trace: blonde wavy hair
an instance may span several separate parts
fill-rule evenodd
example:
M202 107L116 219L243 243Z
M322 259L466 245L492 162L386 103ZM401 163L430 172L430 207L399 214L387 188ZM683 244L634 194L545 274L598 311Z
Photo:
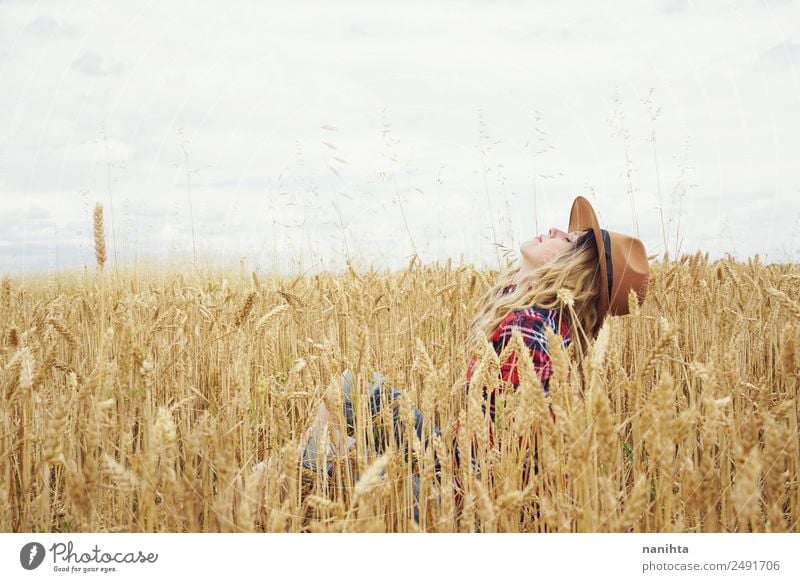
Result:
M576 347L574 354L576 363L580 365L590 341L596 337L602 323L598 316L596 304L599 290L599 273L598 252L591 231L584 231L571 247L546 264L538 268L520 280L512 292L503 295L503 290L512 282L522 266L518 263L501 273L496 283L486 292L481 301L482 308L472 321L469 328L470 347L477 352L486 338L490 338L499 323L512 311L522 310L534 306L545 309L559 309L562 317L566 318L572 342Z

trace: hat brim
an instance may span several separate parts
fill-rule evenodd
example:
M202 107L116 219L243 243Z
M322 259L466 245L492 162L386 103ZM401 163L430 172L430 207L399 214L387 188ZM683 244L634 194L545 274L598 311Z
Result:
M571 209L568 229L571 232L575 231L592 230L596 247L598 252L599 274L598 312L598 316L601 321L609 309L610 300L607 282L608 278L608 272L605 259L605 249L602 232L595 211L587 199L579 195L574 201Z

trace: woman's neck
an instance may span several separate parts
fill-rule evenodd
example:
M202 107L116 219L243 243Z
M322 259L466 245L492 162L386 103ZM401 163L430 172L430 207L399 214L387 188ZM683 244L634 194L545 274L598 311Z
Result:
M529 276L535 270L523 264L520 268L520 270L516 273L512 279L512 284L518 286L524 278ZM529 279L529 285L532 285L533 281Z

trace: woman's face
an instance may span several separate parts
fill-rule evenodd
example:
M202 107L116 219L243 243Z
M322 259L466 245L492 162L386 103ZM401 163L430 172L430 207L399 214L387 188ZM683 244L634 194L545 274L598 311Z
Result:
M521 243L520 248L523 263L527 269L535 269L546 264L558 255L571 247L574 243L581 233L578 231L567 233L554 227L549 229L547 234L540 235L529 240Z

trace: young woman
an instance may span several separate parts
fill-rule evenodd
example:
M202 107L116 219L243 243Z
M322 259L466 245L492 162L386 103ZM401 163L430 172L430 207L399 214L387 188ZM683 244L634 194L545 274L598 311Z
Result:
M573 357L580 363L591 340L595 338L606 316L628 314L628 297L631 290L635 292L639 303L644 302L649 276L649 266L644 246L639 239L600 228L596 215L588 200L578 196L573 203L567 232L555 228L521 244L519 263L501 274L494 286L487 291L482 300L482 307L471 323L469 341L474 353L467 367L465 390L469 390L478 347L488 338L499 355L510 339L514 328L519 329L530 354L535 371L547 395L552 370L545 332L547 326L560 335L565 347L574 344ZM329 426L329 444L325 454L318 451L320 431L332 418L323 403L305 438L305 443L300 452L304 466L314 469L320 457L324 457L330 473L336 452L352 447L356 440ZM380 412L382 395L394 400L401 395L397 389L382 390L383 378L375 372L369 400L371 414L376 415ZM349 427L354 426L351 399L352 375L348 369L343 375L344 412ZM502 363L500 376L516 389L519 384L515 353ZM497 394L482 387L482 398L489 403L489 414L494 421ZM396 406L393 415L395 441L400 445L404 429ZM421 440L423 436L423 419L420 411L415 409L415 431ZM375 436L375 451L383 450L386 438ZM456 463L460 463L460 452L455 448ZM494 444L491 423L490 428L490 444ZM432 426L433 433L440 434L439 428ZM475 467L474 450L472 460Z

